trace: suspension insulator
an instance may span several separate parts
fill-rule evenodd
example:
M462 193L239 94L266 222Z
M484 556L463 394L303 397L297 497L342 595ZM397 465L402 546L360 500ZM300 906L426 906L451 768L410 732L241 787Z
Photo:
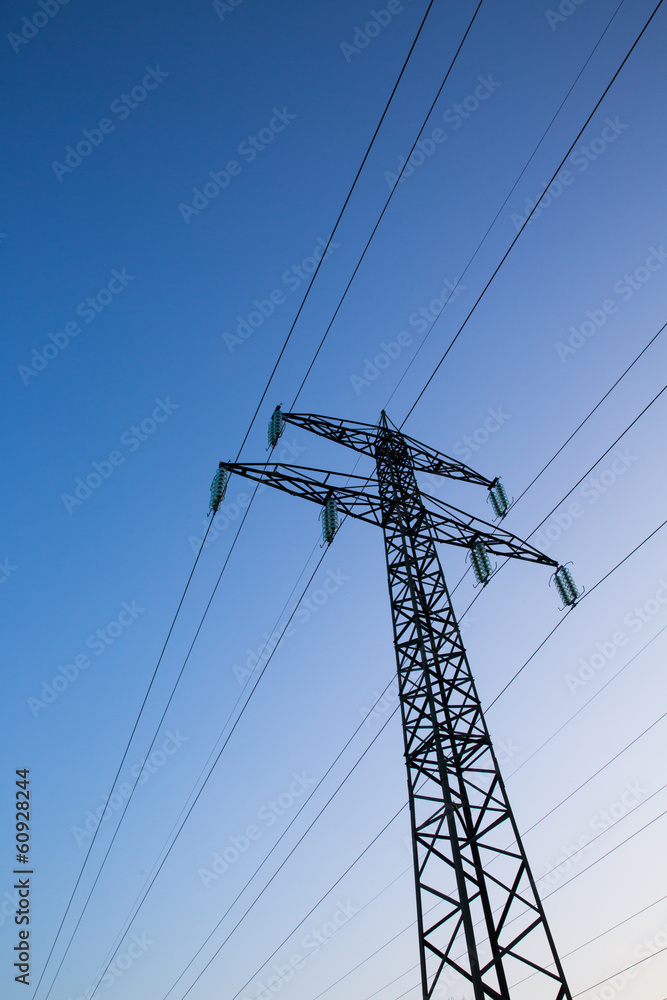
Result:
M221 463L211 483L210 496L210 505L209 514L216 513L225 495L229 474L228 470L222 467Z
M323 507L322 516L322 527L323 539L325 543L330 544L338 528L338 512L335 497L330 496Z
M489 489L488 499L493 509L495 516L502 519L506 514L510 506L506 491L502 483L497 479Z
M480 541L475 542L470 551L471 562L477 582L484 585L488 580L491 574L492 570L488 554L484 544Z
M279 404L275 409L270 419L268 427L268 437L269 447L274 448L284 429L284 418Z
M556 571L553 578L559 595L565 606L573 606L580 596L580 592L575 584L570 570L565 566L560 566Z

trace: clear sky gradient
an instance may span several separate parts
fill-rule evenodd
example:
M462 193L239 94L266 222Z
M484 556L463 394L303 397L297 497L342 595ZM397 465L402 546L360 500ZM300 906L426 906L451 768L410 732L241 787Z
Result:
M571 567L587 597L565 617L546 568L519 562L502 569L464 615L476 593L468 573L453 597L509 793L573 993L587 999L664 1000L667 971L667 877L665 869L667 563L663 528L621 564L665 519L664 429L667 334L660 334L524 496L523 492L667 320L665 149L667 11L660 7L569 156L568 150L655 8L655 0L484 0L412 158L303 386L312 359L477 6L436 0L256 419L251 420L428 5L424 0L166 2L6 0L2 13L5 164L0 244L4 290L2 389L5 436L0 598L3 606L3 785L0 950L3 996L87 1000L103 969L97 1000L223 1000L419 997L406 786L382 538L369 524L346 522L327 551L321 550L317 507L267 489L253 503L230 555L251 490L233 478L190 585L57 944L46 964L206 530L209 484L220 460L241 459L266 459L266 423L276 406L375 423L383 408L406 432L504 482L516 503L504 525ZM15 982L15 770L31 768L30 988ZM351 472L354 453L288 427L274 455L280 461ZM424 490L486 519L492 514L480 487L423 481ZM258 685L139 911L133 912L256 681ZM427 382L565 155L561 171L421 396ZM468 568L462 550L444 547L440 555L451 590ZM243 916L355 763L355 769L256 903ZM438 999L472 1000L462 980L451 980ZM227 558L229 559L173 697L172 691ZM105 863L101 866L136 778L136 790ZM527 982L513 996L538 1000ZM285 639L265 665L292 613Z

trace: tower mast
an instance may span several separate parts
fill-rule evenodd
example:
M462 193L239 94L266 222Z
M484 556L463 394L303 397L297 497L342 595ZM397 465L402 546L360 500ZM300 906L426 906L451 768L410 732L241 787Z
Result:
M559 593L567 605L579 596L568 570L514 535L420 492L415 473L421 471L485 486L492 493L493 507L503 515L507 508L504 489L468 467L399 432L384 414L376 426L312 415L283 413L277 407L269 426L269 443L274 446L287 421L375 458L377 481L287 465L219 463L225 477L233 472L323 505L326 511L325 540L332 541L338 511L383 527L407 771L423 1000L430 1000L454 972L471 985L475 1000L571 1000L571 995L506 792L436 550L437 541L469 548L478 580L485 584L490 574L489 552L553 566Z

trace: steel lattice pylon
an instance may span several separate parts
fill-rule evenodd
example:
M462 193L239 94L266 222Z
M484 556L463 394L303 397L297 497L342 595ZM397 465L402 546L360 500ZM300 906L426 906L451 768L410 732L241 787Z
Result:
M221 463L221 467L323 505L333 496L342 512L383 527L406 757L416 888L418 929L423 999L431 1000L440 986L450 985L453 972L471 984L475 1000L572 1000L506 793L437 554L436 540L470 548L481 539L488 551L557 567L557 563L515 536L421 493L416 482L416 469L492 488L494 481L398 432L383 414L378 426L341 421L315 415L283 414L282 419L376 458L377 494L368 479L318 472L286 465Z

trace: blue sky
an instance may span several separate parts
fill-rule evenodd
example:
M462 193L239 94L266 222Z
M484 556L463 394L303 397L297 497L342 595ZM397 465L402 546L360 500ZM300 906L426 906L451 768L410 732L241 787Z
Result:
M382 539L368 524L347 522L324 553L316 507L270 490L257 497L229 554L251 491L234 478L190 584L67 920L38 991L34 993L157 663L207 525L208 489L219 460L235 459L305 293L313 263L326 244L428 5L423 1L363 2L107 3L9 0L3 10L6 164L0 244L6 300L2 376L6 432L0 596L4 605L4 788L13 805L14 768L31 768L31 994L39 1000L83 997L111 956L114 961L96 996L179 1000L374 737L376 742L187 996L312 997L418 997L414 916L401 736L392 679L395 669ZM666 321L667 235L664 188L665 12L661 7L563 166L558 184L519 238L414 409L413 405L515 236L654 9L651 2L483 3L425 129L422 146L394 196L304 385L304 376L477 5L435 3L242 451L246 462L266 459L266 424L275 405L374 423L383 408L406 432L502 481L517 499ZM563 622L496 703L495 698L563 616L546 568L518 563L501 570L461 621L474 672L513 805L574 995L664 1000L667 935L664 866L664 629L667 624L667 569L663 528L608 577ZM510 513L505 526L566 563L588 591L662 523L664 395L624 432L663 387L667 347L661 334ZM293 620L138 913L128 921L173 828L201 782L292 612ZM14 812L3 811L2 974L7 996L23 995L12 969ZM350 472L353 453L288 427L275 453L281 461ZM483 518L491 515L481 488L445 483L423 488ZM173 992L168 991L283 833L283 839ZM65 951L134 782L138 786L75 935ZM453 548L440 552L451 589L466 571L464 554ZM228 555L229 559L172 701L170 695ZM453 596L459 616L477 593L467 575ZM398 817L329 895L324 895L398 811ZM448 984L441 997L470 998L461 981ZM300 956L285 983L266 982ZM361 722L360 731L327 777L326 772Z

